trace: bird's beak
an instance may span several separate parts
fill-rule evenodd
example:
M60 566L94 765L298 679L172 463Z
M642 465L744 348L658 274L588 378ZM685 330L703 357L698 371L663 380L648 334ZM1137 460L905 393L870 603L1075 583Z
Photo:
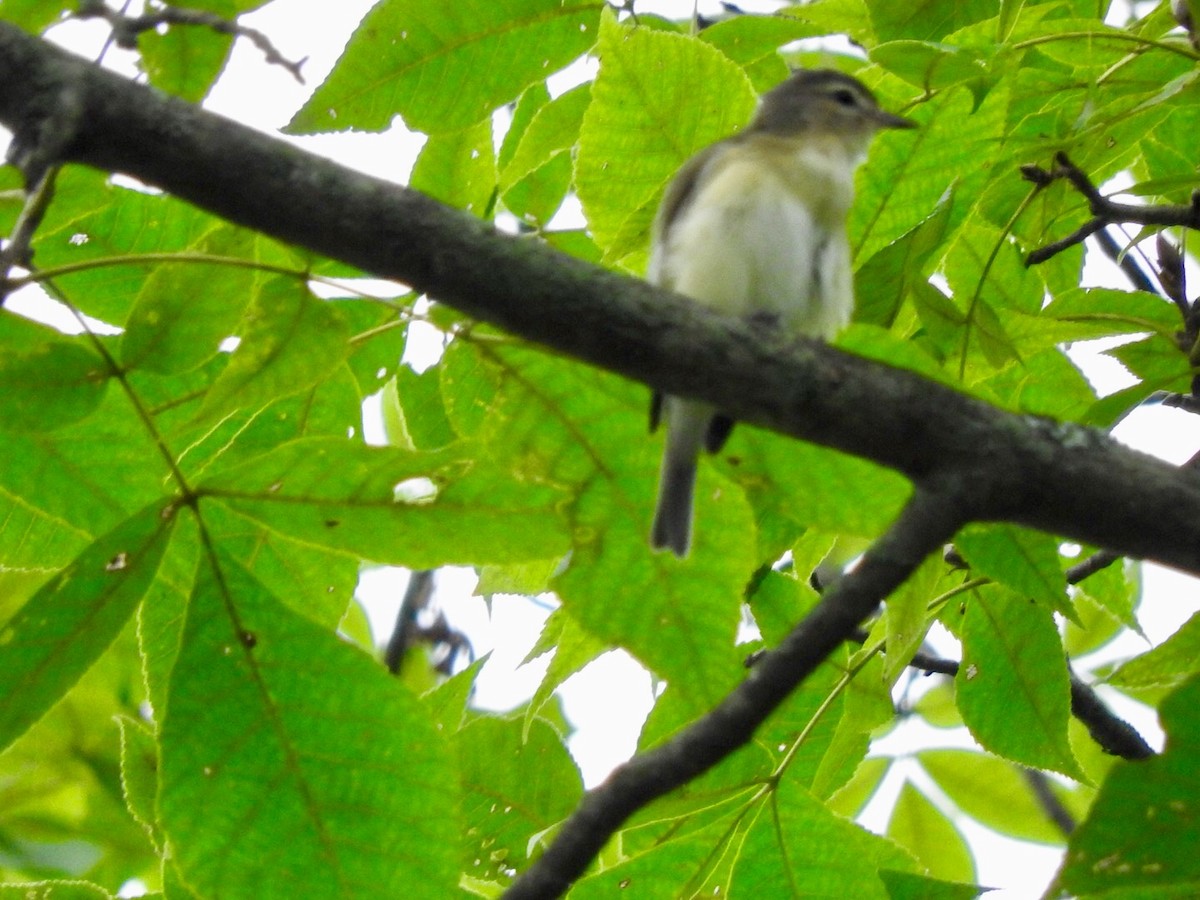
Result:
M881 109L874 109L871 114L872 119L878 128L883 129L910 129L918 127L918 123L904 117L893 114Z

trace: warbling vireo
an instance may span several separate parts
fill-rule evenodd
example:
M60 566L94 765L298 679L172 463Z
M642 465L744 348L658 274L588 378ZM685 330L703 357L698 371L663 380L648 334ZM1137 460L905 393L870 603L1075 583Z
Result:
M830 339L849 322L853 307L851 255L845 226L853 198L854 174L874 134L881 129L914 127L914 122L881 110L871 92L854 78L833 70L800 70L765 95L752 122L739 134L710 146L688 160L668 186L654 225L648 279L721 313L764 321L788 334ZM655 549L668 548L682 558L690 548L694 485L699 451L718 452L732 430L732 420L708 404L654 394L650 427L665 419L666 437L651 543Z

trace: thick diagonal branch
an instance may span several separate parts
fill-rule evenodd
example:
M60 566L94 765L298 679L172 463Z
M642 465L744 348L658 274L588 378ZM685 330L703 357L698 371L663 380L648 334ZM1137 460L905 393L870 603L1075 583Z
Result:
M0 122L30 142L66 85L83 100L75 137L53 147L60 160L127 174L237 223L386 278L402 281L452 306L535 342L678 396L709 401L736 419L873 460L920 482L936 474L969 486L980 518L1014 521L1133 557L1147 557L1200 574L1200 477L1122 447L1095 430L1007 413L925 378L806 341L772 345L759 328L712 314L674 295L555 251L536 239L505 236L486 223L394 184L371 178L97 68L0 21Z
M794 629L779 647L761 656L744 682L714 709L664 744L634 758L614 771L604 783L587 794L545 853L519 878L505 895L510 900L557 897L584 871L609 838L632 813L703 773L749 741L757 727L844 641L850 638L863 620L932 553L939 552L966 518L963 509L950 497L920 488L887 533L869 550L857 567L826 594L819 605Z

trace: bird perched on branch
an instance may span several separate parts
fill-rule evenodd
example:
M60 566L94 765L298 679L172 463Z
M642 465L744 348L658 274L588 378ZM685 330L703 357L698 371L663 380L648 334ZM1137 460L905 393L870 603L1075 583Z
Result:
M830 339L849 322L853 307L852 270L846 223L853 198L854 175L876 131L914 126L914 122L880 109L872 93L855 78L833 70L800 70L765 95L752 122L739 134L710 146L688 160L668 186L654 225L648 279L721 313L767 323L787 334ZM665 420L666 437L651 544L685 557L690 547L694 485L699 451L718 452L729 435L733 421L708 404L656 394L651 405L651 428Z

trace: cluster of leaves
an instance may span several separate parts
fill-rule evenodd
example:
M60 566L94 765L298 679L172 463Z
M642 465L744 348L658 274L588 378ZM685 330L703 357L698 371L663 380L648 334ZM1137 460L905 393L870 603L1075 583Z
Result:
M735 639L745 603L770 646L818 600L806 578L838 540L875 538L909 495L904 479L861 461L745 428L699 474L696 547L684 563L646 549L658 449L644 434L647 390L467 322L443 307L424 317L447 337L439 364L420 374L400 364L417 298L318 300L312 282L357 274L91 171L65 169L33 245L39 278L88 325L74 337L5 311L0 318L0 728L0 866L10 880L83 877L110 890L137 875L166 897L353 897L500 893L583 791L549 704L556 686L610 646L625 647L666 684L640 740L653 747L712 706L745 672ZM1200 125L1196 56L1163 5L1123 27L1105 25L1098 0L1037 2L822 0L769 15L737 15L701 31L649 15L619 16L598 0L382 0L362 22L333 72L295 116L290 131L386 130L396 117L428 135L410 184L448 204L511 222L576 256L639 273L655 206L670 175L697 149L734 131L792 62L840 66L855 73L922 128L880 138L861 176L851 231L858 262L859 313L840 346L943 381L1010 409L1106 427L1155 390L1190 390L1191 362L1175 341L1177 308L1150 292L1080 288L1081 248L1027 270L1021 252L1071 230L1088 210L1065 185L1035 189L1016 172L1063 149L1098 181L1132 172L1135 194L1178 202L1194 185L1193 137ZM834 657L768 721L752 745L632 821L573 896L610 896L619 885L646 897L737 891L750 895L973 896L974 862L945 805L1019 838L1064 843L1014 763L1060 773L1059 800L1080 820L1060 884L1071 891L1195 887L1195 624L1115 674L1113 682L1162 705L1169 752L1136 770L1105 757L1071 724L1067 659L1136 626L1137 577L1117 565L1070 589L1055 538L1004 525L977 525L957 541L968 571L932 560L890 602L861 650ZM468 708L473 666L420 697L336 631L365 637L347 609L363 561L421 568L461 563L479 568L482 589L561 597L538 648L555 654L535 698L516 716L485 716ZM957 679L926 694L913 712L941 725L965 725L989 753L923 750L917 760L945 795L936 804L910 785L900 795L886 841L851 823L890 765L868 755L871 737L894 719L890 691L935 620L963 641ZM145 33L139 47L150 83L197 101L220 74L233 38L201 28ZM1136 383L1100 399L1062 350L1071 340L1134 334L1115 353ZM869 57L779 53L795 40L846 33ZM363 444L362 401L383 389L391 447ZM37 32L57 20L55 3L5 2L0 15ZM546 79L585 54L600 62L595 79L553 96ZM555 214L570 195L581 202L587 228L556 228ZM47 881L38 896L108 896L100 887ZM22 200L10 170L0 224L12 228ZM194 3L231 16L259 3ZM790 551L793 572L762 571ZM497 143L496 110L511 107Z

